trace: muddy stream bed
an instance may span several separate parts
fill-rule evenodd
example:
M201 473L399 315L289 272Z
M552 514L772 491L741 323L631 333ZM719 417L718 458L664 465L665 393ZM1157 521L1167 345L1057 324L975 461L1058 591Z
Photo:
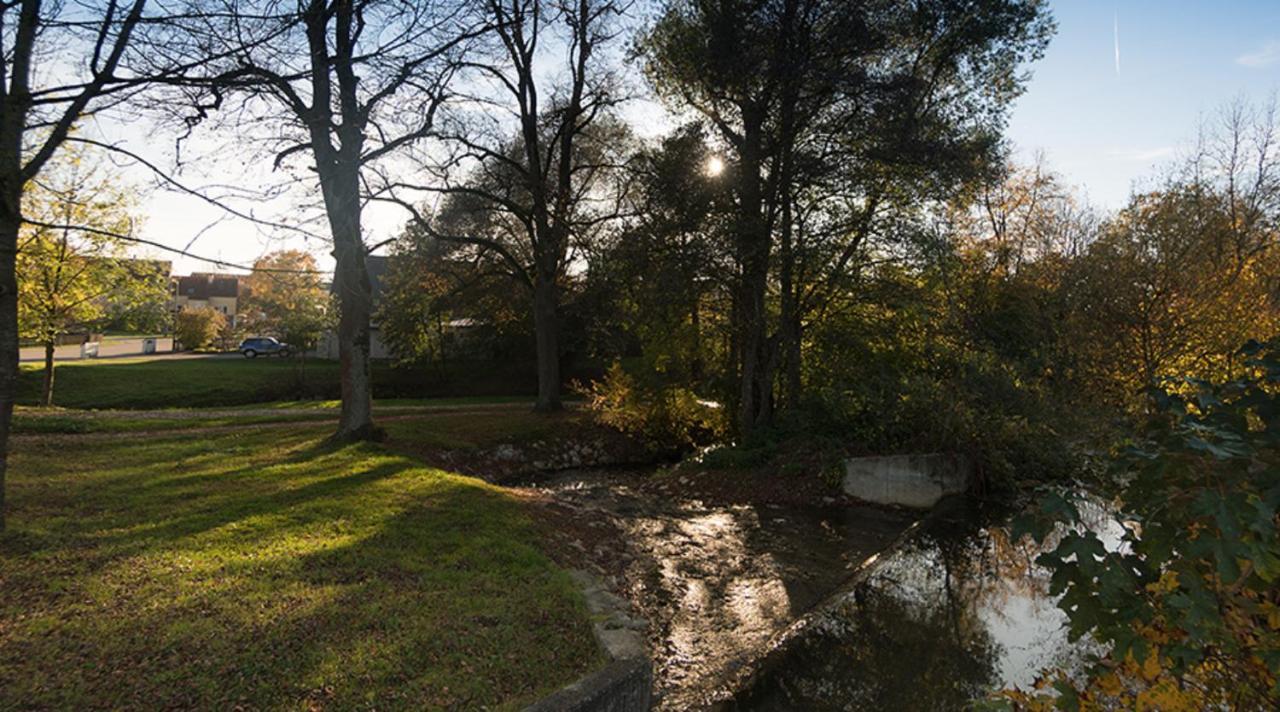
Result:
M828 498L821 505L714 503L682 495L681 482L655 485L647 470L582 470L524 484L544 502L568 560L583 563L615 591L628 598L649 623L647 631L655 672L655 709L810 710L960 710L1004 687L1031 687L1042 668L1077 669L1087 650L1066 640L1065 619L1048 592L1048 574L1033 562L1041 550L1029 542L1011 542L1007 525L1012 512L957 497L945 500L929 514L865 506L852 500ZM1118 531L1107 531L1107 508L1101 504L1093 514L1104 540L1118 540Z
M654 663L656 709L701 709L719 700L722 686L760 653L770 640L848 580L865 561L895 540L918 518L909 512L870 507L839 499L815 506L710 503L646 483L647 470L580 470L522 484L544 500L567 558L583 563L614 590L628 598L649 623L647 632Z

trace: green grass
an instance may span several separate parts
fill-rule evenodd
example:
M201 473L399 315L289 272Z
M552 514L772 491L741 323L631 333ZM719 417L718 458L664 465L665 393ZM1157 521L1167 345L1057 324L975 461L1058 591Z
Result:
M394 408L481 405L503 405L527 403L532 407L533 399L527 396L467 396L463 397L417 398L377 398L375 404L375 408ZM338 409L341 405L341 400L292 400L240 405L232 407L243 409L265 408L286 410L307 409Z
M10 533L0 536L0 708L444 708L519 707L600 663L585 609L570 580L540 553L538 538L520 502L496 487L434 470L377 446L324 447L322 429L284 427L183 437L180 433L91 440L40 436L16 441L10 461Z
M64 362L57 365L54 404L66 408L137 409L227 407L274 402L301 402L308 405L340 397L339 366L336 361L309 359L301 369L296 360L273 358L247 359L227 356L198 358L117 358ZM415 404L425 398L454 400L460 403L483 401L491 402L532 401L537 379L514 365L499 362L451 363L447 367L394 368L389 362L374 362L372 371L374 396L386 403ZM35 405L40 397L43 364L22 364L18 387L18 404Z
M502 399L441 399L429 400L379 402L375 408L375 422L379 422L393 439L429 448L466 449L489 446L505 442L515 443L572 433L580 426L593 422L583 411L570 411L555 415L540 415L520 408L470 411L457 410L453 406L507 403ZM14 414L11 431L20 435L155 432L285 423L331 424L337 420L337 408L323 402L311 409L300 402L259 404L254 411L247 407L216 411L173 409L132 414L129 410L99 411L19 407Z
M69 362L57 365L54 400L58 406L73 408L179 408L224 406L297 398L302 395L330 396L338 384L338 363L331 361L308 361L305 366L305 380L300 381L295 362L285 359L246 359L233 357L186 359L111 359ZM38 403L42 374L40 364L23 364L18 384L18 404L31 405Z
M388 443L409 446L415 449L440 449L463 450L489 447L501 444L519 444L573 434L579 429L591 425L591 417L585 413L571 411L555 414L540 414L519 410L489 412L481 411L454 413L444 412L382 421L378 424L386 430Z
M233 416L225 415L202 417L177 416L181 411L175 412L175 417L131 417L118 415L119 411L107 416L99 416L92 411L72 411L65 413L40 414L19 412L15 413L12 423L13 433L22 435L41 434L126 433L132 432L186 430L291 422L333 422L337 415L329 412L310 412L283 410L277 415L254 414Z

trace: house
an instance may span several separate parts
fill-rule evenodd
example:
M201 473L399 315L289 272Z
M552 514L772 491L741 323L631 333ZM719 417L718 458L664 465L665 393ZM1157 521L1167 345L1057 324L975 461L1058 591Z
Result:
M370 255L365 259L370 281L373 310L376 313L384 292L384 283L388 270L388 256ZM339 359L339 347L336 333L331 330L325 332L318 341L313 353L317 358ZM374 359L386 359L391 357L391 353L383 339L380 327L374 319L370 326L370 357ZM333 284L329 286L330 292L334 292Z
M173 278L173 295L172 308L174 312L188 309L211 308L220 312L227 317L230 324L234 326L244 288L238 275L197 272L187 276L181 276Z

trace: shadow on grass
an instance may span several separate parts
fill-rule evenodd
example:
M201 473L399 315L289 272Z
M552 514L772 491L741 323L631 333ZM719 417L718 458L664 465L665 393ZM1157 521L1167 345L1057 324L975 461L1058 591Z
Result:
M541 555L518 502L477 482L427 469L375 446L326 447L311 433L271 433L194 442L178 437L120 447L106 444L70 454L51 448L17 454L13 521L21 531L0 538L0 705L55 708L476 707L523 702L582 673L597 657L585 611L570 581Z

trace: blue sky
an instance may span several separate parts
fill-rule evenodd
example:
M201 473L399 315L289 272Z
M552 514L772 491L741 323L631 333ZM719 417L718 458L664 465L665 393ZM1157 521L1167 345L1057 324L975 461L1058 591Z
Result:
M1151 175L1192 141L1203 117L1238 97L1264 103L1280 86L1280 0L1060 0L1050 3L1059 27L1044 58L1030 68L1034 75L1025 95L1018 100L1011 117L1008 134L1025 156L1043 149L1051 166L1100 206L1114 208L1124 203L1134 181ZM1115 28L1118 19L1120 54L1118 74L1115 59Z

